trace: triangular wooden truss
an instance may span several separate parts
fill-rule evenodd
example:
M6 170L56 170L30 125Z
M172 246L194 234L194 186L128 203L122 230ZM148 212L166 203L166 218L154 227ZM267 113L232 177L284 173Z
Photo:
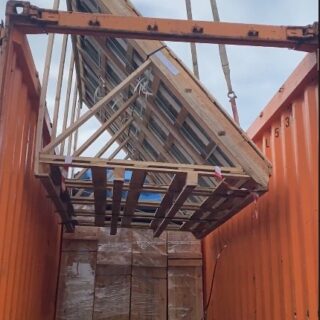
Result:
M43 181L50 195L54 200L68 231L73 231L74 225L111 226L111 233L115 235L118 227L152 228L156 237L166 229L188 231L201 238L220 225L261 194L267 190L270 167L269 163L245 134L175 56L160 41L114 39L107 36L87 36L73 35L73 47L80 100L90 108L82 115L73 108L70 125L65 124L61 133L56 136L54 132L49 143L38 142L36 173ZM134 10L126 1L96 1L96 9L90 6L91 1L69 1L70 10L95 10L122 15L136 15ZM81 145L75 145L72 151L68 142L85 122L96 116L102 125ZM103 145L94 157L83 157L83 152L106 131L111 134L111 139ZM107 158L103 156L116 141L118 148ZM125 160L113 159L123 149L127 155ZM71 174L69 168L81 168L76 174ZM37 133L43 133L41 120ZM52 126L57 127L57 115Z

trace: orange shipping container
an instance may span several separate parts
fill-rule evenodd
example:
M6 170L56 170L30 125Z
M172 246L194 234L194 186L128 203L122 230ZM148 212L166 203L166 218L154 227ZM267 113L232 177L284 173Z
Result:
M267 156L274 166L269 185L269 192L264 195L254 204L247 207L225 224L204 239L203 245L205 264L205 305L210 300L206 319L221 319L228 320L241 319L245 320L252 319L278 320L283 319L318 319L318 279L317 275L318 265L318 159L319 128L318 119L318 82L316 54L308 54L263 111L248 131L249 135Z
M237 319L276 319L317 319L318 301L317 297L318 241L318 87L315 54L309 54L280 90L250 129L249 134L273 163L273 170L269 192L254 204L248 207L206 238L203 242L205 261L205 299L210 301L206 319L232 320ZM33 175L34 146L39 97L39 83L25 36L13 31L9 40L3 40L0 46L0 244L0 320L42 320L54 318L61 231L56 214L40 183ZM216 264L215 277L211 277Z
M56 288L58 273L61 228L58 224L58 216L54 211L53 203L48 199L40 181L35 178L33 169L35 137L38 109L40 88L30 50L25 36L13 31L9 38L4 38L0 47L0 320L52 320L54 316Z

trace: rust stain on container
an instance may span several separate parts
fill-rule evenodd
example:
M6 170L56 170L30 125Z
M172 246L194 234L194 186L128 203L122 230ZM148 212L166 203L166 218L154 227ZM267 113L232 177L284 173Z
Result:
M26 38L18 33L12 32L8 39L3 41L0 47L0 320L31 319L36 320L53 319L55 308L55 297L59 259L60 227L51 201L47 198L40 181L35 178L33 170L34 158L34 148L39 98L39 82L35 75L36 73L31 54Z
M318 174L318 146L319 140L317 63L315 54L308 54L263 111L261 115L248 130L248 134L267 156L274 166L269 185L269 192L260 198L255 205L251 205L204 239L203 246L205 261L205 305L209 298L213 271L217 255L225 244L227 245L217 262L212 294L207 314L207 319L274 319L318 319Z

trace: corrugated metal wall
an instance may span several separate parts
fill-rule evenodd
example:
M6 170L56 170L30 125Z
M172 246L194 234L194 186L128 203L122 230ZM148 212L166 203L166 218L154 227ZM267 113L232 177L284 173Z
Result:
M237 319L263 319L267 320L288 319L318 319L318 142L319 138L318 125L318 86L315 54L309 54L302 62L275 96L249 130L249 134L272 162L273 170L268 193L257 200L257 206L252 204L202 241L205 258L205 283L206 303L209 299L213 271L217 256L223 246L227 245L218 259L213 285L213 289L206 319L232 320Z
M39 96L39 83L35 75L35 69L26 38L17 33L13 33L7 44L5 40L0 48L0 75L4 71L0 89L0 320L42 320L54 318L56 288L59 259L60 228L51 201L47 198L44 190L39 181L34 176L33 170L35 137ZM6 47L10 52L6 60Z

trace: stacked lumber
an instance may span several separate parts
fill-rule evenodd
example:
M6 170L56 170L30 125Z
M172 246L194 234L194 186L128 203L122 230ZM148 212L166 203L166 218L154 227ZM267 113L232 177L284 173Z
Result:
M151 230L127 229L121 228L116 235L111 236L108 228L77 227L75 234L65 234L63 242L60 275L58 293L57 320L101 320L114 319L118 320L131 319L139 320L150 319L202 319L202 258L200 241L195 239L192 234L172 231L163 233L159 238L154 238Z

